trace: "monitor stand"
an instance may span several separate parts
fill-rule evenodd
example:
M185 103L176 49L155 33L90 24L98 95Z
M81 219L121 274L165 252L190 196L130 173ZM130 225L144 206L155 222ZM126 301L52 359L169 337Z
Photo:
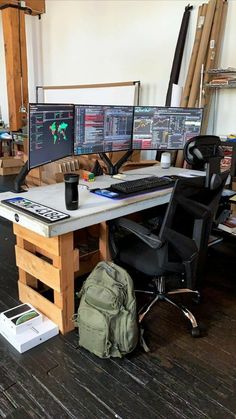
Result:
M24 165L21 169L17 176L16 177L14 181L14 184L12 192L16 193L20 193L25 192L27 191L21 187L24 185L25 185L25 179L26 177L29 172L28 165L28 161L26 161Z
M113 164L108 156L104 153L99 153L100 158L101 158L106 165L108 169L108 174L113 176L114 175L118 174L120 168L128 159L132 154L133 150L129 150L114 164Z

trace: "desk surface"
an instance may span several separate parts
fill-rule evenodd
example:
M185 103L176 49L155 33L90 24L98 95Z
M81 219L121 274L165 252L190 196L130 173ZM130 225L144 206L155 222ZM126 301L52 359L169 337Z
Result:
M136 212L159 205L165 204L170 200L171 188L159 191L128 197L124 199L116 200L96 195L79 186L79 210L71 211L66 210L65 203L64 183L56 184L32 188L25 193L21 194L17 194L10 192L0 194L0 200L19 196L23 196L34 201L69 214L71 218L51 224L47 224L27 214L18 212L19 219L18 224L39 234L46 237L51 237L63 234L105 221ZM147 176L154 175L161 176L175 174L188 175L195 174L203 175L203 172L192 171L173 167L169 169L162 169L157 165L151 167L147 167L126 172L124 180L131 180ZM113 183L122 182L122 180L115 179L108 175L104 175L96 178L94 182L81 182L81 185L87 185L90 189L97 188L104 188L108 187ZM13 222L16 222L15 218L16 210L12 208L7 208L0 203L0 216L1 216Z

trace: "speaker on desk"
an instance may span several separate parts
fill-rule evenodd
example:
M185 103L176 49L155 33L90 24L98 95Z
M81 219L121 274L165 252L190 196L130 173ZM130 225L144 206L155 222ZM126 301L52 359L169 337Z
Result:
M161 155L161 168L169 168L171 165L171 154L167 152L163 152Z

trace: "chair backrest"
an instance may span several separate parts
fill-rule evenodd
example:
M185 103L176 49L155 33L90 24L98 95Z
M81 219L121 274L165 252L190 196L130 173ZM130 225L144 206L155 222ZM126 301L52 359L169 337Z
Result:
M197 170L202 170L206 171L206 186L210 186L210 182L214 183L217 179L218 175L220 172L220 163L224 156L224 152L221 146L221 142L220 137L213 135L199 135L201 136L196 136L187 141L184 147L183 154L184 152L184 158L188 164L190 164L192 169ZM216 176L212 177L213 173Z
M163 242L167 241L175 248L181 253L181 249L191 256L191 252L194 252L194 243L197 247L198 255L198 264L203 264L206 256L207 248L213 220L218 207L220 198L228 175L228 171L218 175L220 180L217 184L214 189L205 186L205 176L178 179L176 183L160 230L159 237Z

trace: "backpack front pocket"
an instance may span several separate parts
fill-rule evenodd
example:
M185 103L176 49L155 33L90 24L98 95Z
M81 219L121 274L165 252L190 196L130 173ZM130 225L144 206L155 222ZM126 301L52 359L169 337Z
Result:
M79 345L90 351L94 353L98 356L102 358L107 358L109 355L109 351L111 344L108 339L109 333L109 326L108 321L105 315L97 310L91 307L87 306L79 309L78 316L79 338Z

